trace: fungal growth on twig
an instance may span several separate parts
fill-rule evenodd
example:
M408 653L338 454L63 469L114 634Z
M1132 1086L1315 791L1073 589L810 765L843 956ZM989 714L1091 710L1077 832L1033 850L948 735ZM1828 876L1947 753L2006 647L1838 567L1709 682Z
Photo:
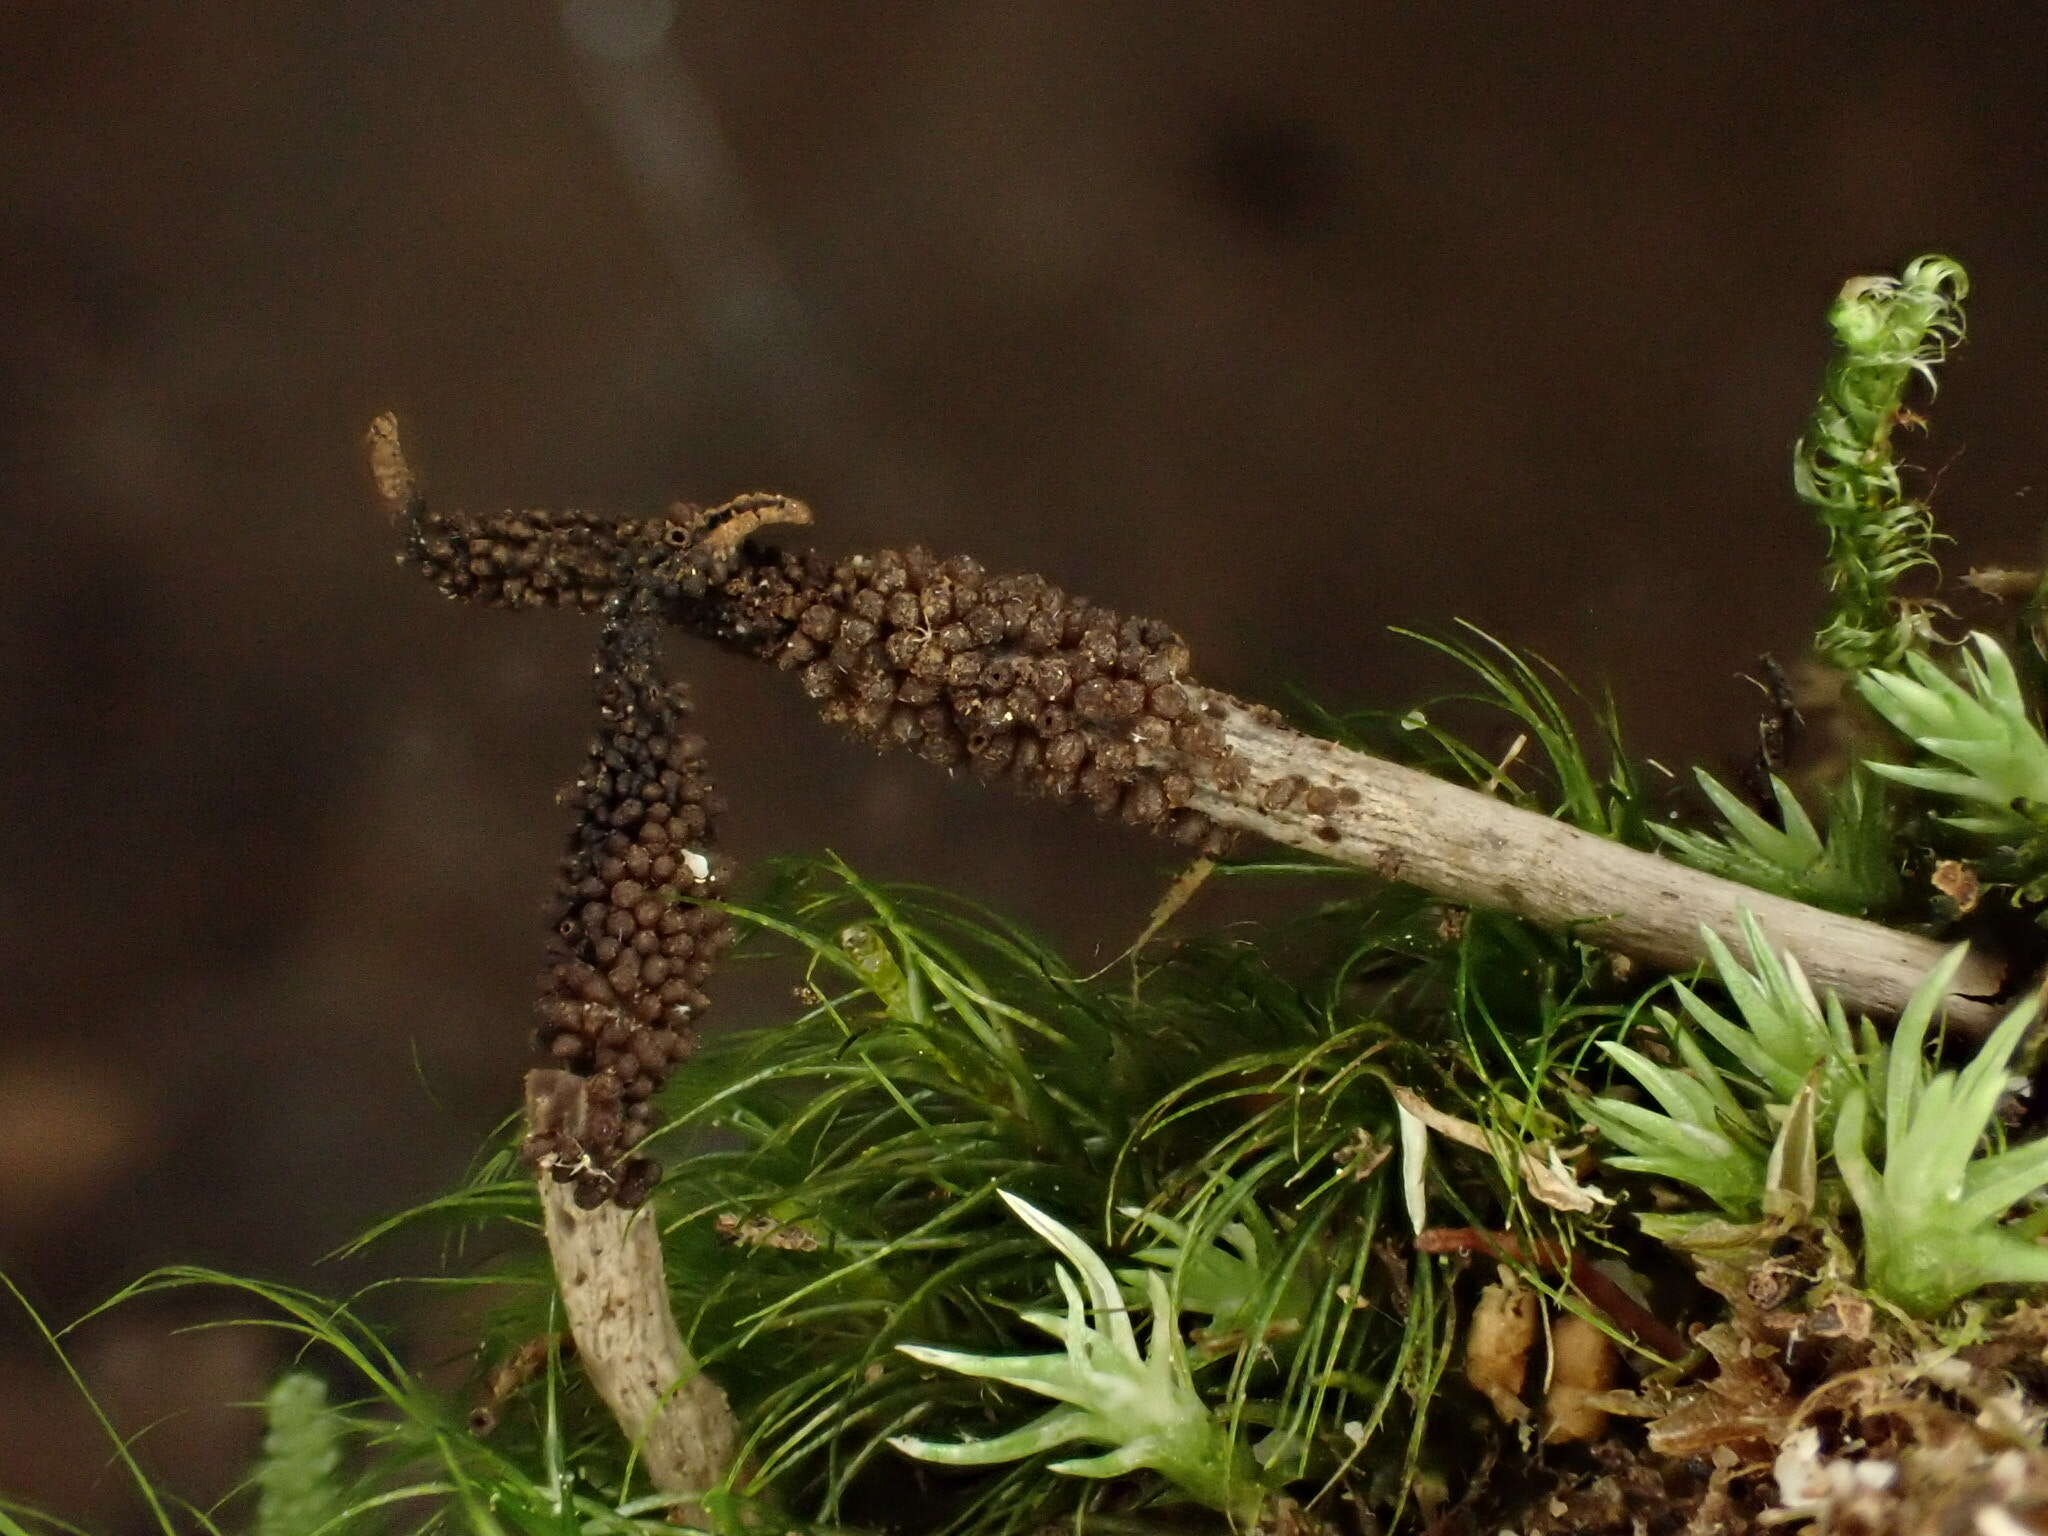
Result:
M911 749L932 763L1091 808L1213 854L1226 836L1208 817L1187 807L1197 784L1187 766L1160 766L1172 756L1226 778L1232 769L1219 728L1198 712L1187 647L1170 627L1156 620L1129 618L1068 594L1037 575L988 576L977 561L910 548L826 563L790 555L734 574L723 592L749 633L765 637L750 648L798 678L824 719L876 745Z
M604 615L597 665L600 722L583 771L567 797L577 813L551 905L553 933L540 985L538 1042L545 1065L586 1080L575 1114L535 1113L523 1149L531 1166L575 1187L578 1204L637 1206L659 1178L659 1165L634 1150L652 1125L654 1094L693 1045L708 970L732 940L725 917L699 904L719 888L708 845L714 801L684 688L663 679L656 660L661 627L672 623L796 674L825 719L880 747L910 748L930 762L1091 808L1214 854L1226 834L1188 803L1202 777L1227 781L1234 768L1218 726L1199 711L1185 643L1163 622L1123 617L1031 575L991 577L971 558L941 559L920 548L830 561L752 546L749 536L773 524L809 524L809 509L788 497L754 493L705 511L679 503L657 519L605 520L577 512L521 511L482 516L430 510L407 463L391 417L375 422L368 439L378 491L405 531L403 560L451 596L497 608L567 607Z
M549 1064L586 1078L586 1112L580 1127L533 1125L523 1149L529 1164L575 1186L578 1204L638 1205L659 1177L659 1164L632 1151L652 1125L654 1095L695 1043L698 1017L710 1004L701 984L733 938L726 915L699 903L721 884L707 847L716 801L705 766L703 738L689 729L687 691L662 679L653 663L658 623L622 593L604 631L597 668L600 720L583 771L568 795L577 817L558 873L551 911L554 929L540 983L537 1040Z
M971 557L942 558L916 547L829 562L814 554L763 549L746 541L764 526L811 523L810 510L791 498L755 492L703 512L679 503L662 519L608 521L577 512L522 511L485 516L429 511L403 467L393 423L383 417L371 433L373 459L401 468L379 471L379 484L408 529L404 559L450 595L500 608L567 607L599 612L625 591L639 610L794 673L824 719L877 746L911 749L935 764L1091 808L1214 854L1227 836L1208 816L1187 807L1199 777L1228 782L1234 770L1221 730L1200 711L1186 644L1166 623L1116 614L1034 575L991 576Z
M406 559L450 594L493 606L597 608L605 617L596 666L599 721L581 774L564 797L577 813L552 893L550 935L537 1006L537 1041L545 1066L584 1080L572 1111L547 1109L560 1095L539 1094L522 1150L529 1166L574 1187L578 1205L640 1205L661 1174L658 1163L633 1151L652 1125L654 1095L695 1043L698 1018L710 1003L701 986L733 936L725 914L700 904L722 884L709 847L715 804L702 737L689 728L688 690L663 678L656 662L663 612L728 576L745 536L764 522L808 522L808 510L781 497L750 497L707 512L678 506L666 520L612 524L578 515L535 512L480 519L432 513L421 498L390 417L381 417L369 433L372 465L380 494L406 528Z
M482 517L429 511L420 499L388 416L371 429L371 455L381 493L408 532L404 560L452 595L503 607L566 606L595 612L631 592L632 611L795 674L825 719L878 746L910 748L935 764L1110 814L1210 853L1244 830L1417 886L1454 903L1500 909L1668 970L1702 962L1701 923L1730 936L1743 909L1755 911L1818 980L1873 1016L1893 1017L1941 951L1932 941L1773 896L1750 885L1700 872L1392 762L1287 730L1276 714L1204 687L1188 674L1188 649L1166 624L1116 615L1031 575L990 577L976 561L913 549L839 559L759 546L749 536L774 524L809 524L809 509L786 497L753 493L704 512L678 505L662 518L610 522L580 513L515 512ZM1973 953L1949 1002L1951 1025L1983 1030L2006 976L1995 957Z

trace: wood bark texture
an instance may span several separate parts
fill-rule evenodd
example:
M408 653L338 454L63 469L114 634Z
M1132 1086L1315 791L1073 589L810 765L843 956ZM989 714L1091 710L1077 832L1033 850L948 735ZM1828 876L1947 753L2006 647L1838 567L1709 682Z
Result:
M1793 902L1603 838L1407 767L1301 734L1229 695L1203 689L1199 705L1220 724L1244 776L1234 783L1199 774L1192 806L1224 824L1422 888L1453 903L1501 910L1669 971L1685 972L1707 959L1700 927L1712 927L1739 957L1745 952L1737 920L1743 909L1753 913L1772 942L1794 954L1817 989L1833 989L1851 1012L1893 1019L1947 947L1933 940ZM1947 1011L1951 1025L1974 1034L1986 1030L2004 1010L1990 1003L2006 982L2001 964L1980 952L1971 955L1960 972ZM1274 791L1287 780L1332 792L1314 798L1325 814L1311 813L1306 792Z
M705 1512L693 1499L723 1482L738 1458L738 1426L721 1387L701 1370L682 1339L670 1308L656 1221L651 1206L628 1211L608 1202L588 1211L575 1205L572 1183L559 1183L544 1173L539 1182L546 1239L581 1364L630 1442L637 1446L649 1480L659 1490L690 1497L676 1509L686 1523L706 1524ZM528 1118L535 1128L573 1128L584 1104L582 1079L554 1069L536 1069L527 1079Z

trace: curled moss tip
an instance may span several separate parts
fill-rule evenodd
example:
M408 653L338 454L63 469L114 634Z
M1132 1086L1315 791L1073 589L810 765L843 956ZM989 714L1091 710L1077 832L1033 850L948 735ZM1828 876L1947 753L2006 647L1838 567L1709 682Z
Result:
M1829 662L1853 672L1891 663L1929 639L1927 606L1899 596L1899 582L1913 571L1934 567L1933 546L1938 536L1926 504L1906 494L1902 467L1892 448L1896 427L1919 419L1905 409L1906 394L1917 378L1932 394L1938 367L1964 335L1963 301L1969 290L1967 274L1952 258L1929 254L1907 264L1900 275L1858 276L1847 281L1827 314L1836 342L1818 403L1794 456L1794 489L1821 520L1829 539L1827 579L1833 602L1815 645Z

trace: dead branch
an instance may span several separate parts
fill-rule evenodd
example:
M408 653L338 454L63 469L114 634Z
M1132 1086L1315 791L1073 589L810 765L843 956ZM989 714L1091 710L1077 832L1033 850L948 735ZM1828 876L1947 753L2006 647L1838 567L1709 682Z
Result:
M1503 911L1668 971L1686 971L1704 962L1703 924L1742 954L1738 914L1749 909L1774 943L1794 953L1816 987L1835 990L1850 1010L1893 1018L1947 948L1935 941L1780 898L1629 847L1391 762L1301 734L1227 695L1204 690L1200 707L1216 722L1246 777L1233 783L1202 775L1190 804L1215 821L1425 889L1451 902ZM1999 1015L1986 1000L2000 994L2003 966L1980 951L1961 970L1947 1016L1956 1028L1982 1031Z
M670 1309L659 1239L651 1210L628 1210L609 1200L586 1209L577 1204L574 1181L558 1181L544 1168L540 1182L545 1234L579 1358L585 1372L643 1461L650 1482L661 1491L687 1496L676 1511L688 1524L709 1524L696 1498L723 1483L738 1459L738 1425L723 1391L699 1367L682 1339ZM554 1069L535 1069L527 1078L528 1123L537 1134L580 1134L587 1079Z

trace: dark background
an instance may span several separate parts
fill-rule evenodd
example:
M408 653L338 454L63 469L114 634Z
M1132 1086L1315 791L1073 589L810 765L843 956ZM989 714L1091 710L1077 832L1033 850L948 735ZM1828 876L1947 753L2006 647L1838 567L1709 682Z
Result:
M587 731L589 623L463 611L397 569L358 459L368 418L392 408L444 504L651 507L768 488L808 498L831 549L925 540L1177 622L1209 682L1267 698L1294 684L1333 704L1406 705L1449 678L1385 627L1471 618L1615 692L1639 749L1673 764L1739 753L1757 700L1738 676L1764 647L1795 652L1816 610L1817 538L1788 492L1787 459L1827 353L1820 315L1843 277L1942 249L1972 269L1976 334L1949 372L1927 444L1957 565L2034 557L2048 416L2048 29L2015 6L1486 7L973 0L956 3L13 2L0 24L0 279L6 295L0 436L0 772L0 1265L60 1319L154 1262L195 1260L344 1290L364 1276L313 1261L373 1218L442 1188L514 1097L562 783ZM743 858L832 846L869 873L951 883L1050 929L1078 959L1114 953L1139 926L1172 862L1166 849L1067 813L990 796L826 735L784 681L680 646L731 802L725 842ZM168 1332L207 1307L144 1305L78 1335L77 1357L126 1428L170 1415L144 1443L177 1491L210 1498L244 1465L254 1420L211 1406L259 1394L277 1355L257 1334ZM17 1315L0 1322L0 1487L112 1523L124 1498L81 1405Z

